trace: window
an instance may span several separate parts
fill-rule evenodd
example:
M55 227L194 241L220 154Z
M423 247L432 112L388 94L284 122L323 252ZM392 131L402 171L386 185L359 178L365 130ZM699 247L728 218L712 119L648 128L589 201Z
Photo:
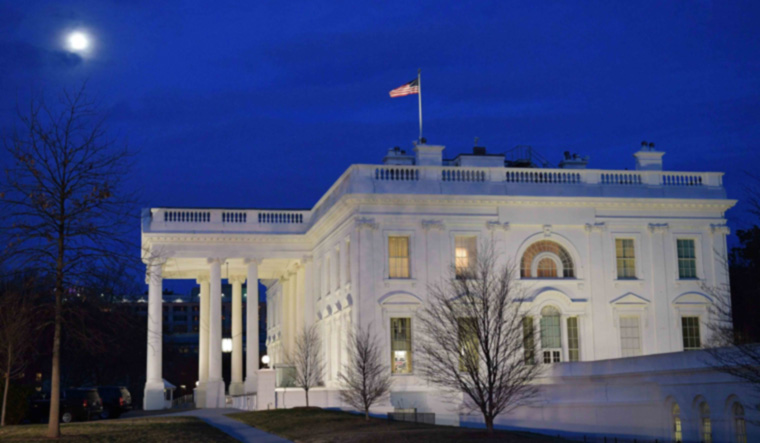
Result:
M537 278L557 278L557 268L556 264L552 258L547 257L540 260L538 264L537 271Z
M458 318L458 334L460 355L459 370L468 372L471 370L477 371L479 363L479 356L477 326L476 319L470 317Z
M555 363L561 361L561 339L560 316L559 312L555 307L547 306L542 309L540 323L541 345L544 363Z
M680 408L677 403L673 403L672 410L671 409L672 417L672 422L673 440L676 442L681 442L683 439L681 418L680 417Z
M542 278L539 274L539 269L544 273L551 273L551 268L554 264L554 269L553 273L555 278L574 278L574 266L570 255L565 248L555 242L547 240L542 240L533 244L526 250L521 259L521 278ZM551 260L552 264L544 261L547 259ZM561 272L557 265L561 264Z
M410 278L409 242L409 236L390 236L388 239L389 263L389 278Z
M683 316L682 321L683 349L686 351L693 350L697 350L701 349L700 328L699 317L695 316Z
M568 348L568 353L569 361L573 362L576 361L580 361L579 344L579 338L578 317L568 317L567 320Z
M696 266L695 243L693 239L678 239L677 242L678 268L680 279L697 279Z
M640 356L642 354L641 350L640 321L639 316L624 316L619 319L620 328L621 350L622 357Z
M392 363L392 373L400 374L411 372L412 363L411 359L412 355L411 340L411 318L391 318L391 341Z
M535 364L535 354L534 325L532 317L527 316L523 318L523 340L524 358L526 364Z
M746 425L743 406L739 402L735 402L732 408L733 418L733 425L735 436L735 441L738 443L747 443Z
M700 423L701 443L712 443L712 430L709 407L707 403L703 401L699 406L700 412Z
M617 275L617 279L636 279L635 262L634 239L615 239L616 247Z
M455 268L456 278L460 279L472 274L475 270L475 262L477 250L476 241L477 243L477 237L473 236L455 236Z

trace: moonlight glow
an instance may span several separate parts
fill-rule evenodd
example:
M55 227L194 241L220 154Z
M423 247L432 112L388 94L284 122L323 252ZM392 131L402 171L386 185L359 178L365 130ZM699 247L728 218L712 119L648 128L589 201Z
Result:
M70 33L67 40L69 48L74 51L83 51L89 48L90 43L89 38L85 33L77 31Z

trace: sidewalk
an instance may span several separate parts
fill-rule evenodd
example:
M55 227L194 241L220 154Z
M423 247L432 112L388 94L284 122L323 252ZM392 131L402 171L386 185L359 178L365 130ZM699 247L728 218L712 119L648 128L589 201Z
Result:
M237 409L230 408L208 409L197 409L171 414L167 414L167 416L189 416L198 417L210 425L217 428L242 442L263 443L289 443L290 441L247 425L240 421L224 416L227 414L243 412Z

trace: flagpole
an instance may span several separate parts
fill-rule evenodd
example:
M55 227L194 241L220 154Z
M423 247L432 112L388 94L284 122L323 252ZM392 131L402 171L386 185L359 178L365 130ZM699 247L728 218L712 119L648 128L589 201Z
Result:
M422 115L421 82L421 69L418 69L418 87L419 91L418 93L419 115L419 128L420 132L419 137L419 142L422 143L422 138L423 140L422 134L423 126L422 119Z

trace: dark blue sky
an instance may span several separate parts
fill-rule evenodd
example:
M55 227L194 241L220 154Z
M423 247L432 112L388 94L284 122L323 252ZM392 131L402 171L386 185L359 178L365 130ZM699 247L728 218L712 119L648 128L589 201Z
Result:
M422 68L426 138L432 143L446 145L448 157L469 150L476 135L490 151L502 152L519 144L529 144L555 163L565 150L591 156L590 168L633 168L632 154L645 139L664 149L667 170L725 170L730 197L741 198L742 171L756 172L760 166L760 1L548 2L335 1L241 2L117 0L79 1L0 1L0 129L13 125L15 102L40 89L50 94L88 79L90 89L109 109L112 132L138 149L134 182L140 183L145 206L310 207L350 164L378 162L390 146L410 147L417 134L416 97L389 99L388 91L415 77L417 68ZM66 31L83 28L94 37L94 50L86 58L68 52L62 42Z

